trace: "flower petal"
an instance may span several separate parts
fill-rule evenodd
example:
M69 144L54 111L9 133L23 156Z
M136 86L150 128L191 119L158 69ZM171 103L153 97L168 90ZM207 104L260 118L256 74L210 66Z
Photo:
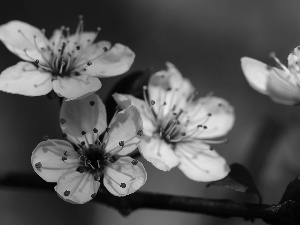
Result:
M130 106L126 109L121 111L115 115L110 123L109 127L110 129L109 133L105 135L104 139L104 143L106 143L106 151L113 155L117 154L120 155L126 155L130 153L135 150L142 139L143 133L142 135L143 126L142 119L140 114L138 110L135 106Z
M69 170L62 175L58 181L56 186L55 189L59 196L66 201L70 203L77 204L83 204L91 200L96 195L100 185L100 181L95 181L93 175L90 173L86 173L84 172L82 173L75 170Z
M8 68L3 71L0 76L0 90L5 92L29 96L39 96L44 95L48 93L52 90L51 74L44 72L39 71L33 64L26 62L20 62L15 65Z
M270 76L268 80L267 89L269 95L275 102L288 105L299 105L300 103L300 90L297 86L287 82L280 80L276 77L274 76Z
M172 146L168 144L163 140L158 137L152 137L144 136L144 137L139 147L140 152L145 159L150 162L157 168L164 171L168 171L174 167L178 165L179 161L178 157L175 154L173 149L172 151Z
M152 136L153 132L157 129L154 124L155 119L154 116L146 102L135 97L131 95L121 94L119 94L115 93L114 95L113 93L113 97L118 104L119 105L120 105L122 109L125 109L131 105L136 106L139 111L141 114L143 122L143 130L145 135Z
M85 75L67 77L61 78L62 77L57 77L58 79L53 81L53 88L55 92L59 95L68 99L68 100L72 100L77 99L84 96L87 96L95 92L101 88L101 82L97 78L84 74Z
M119 197L128 195L137 191L140 187L144 185L147 179L147 174L142 164L136 160L135 160L130 157L120 157L116 162L109 164L104 175L103 181L104 185L110 193L114 195Z
M134 60L135 56L134 52L133 52L127 47L121 44L115 44L113 47L106 52L102 54L98 57L92 61L92 65L86 68L86 73L93 76L102 77L107 77L119 75L124 73L129 70Z
M189 178L195 181L199 181L206 182L218 180L223 178L228 175L230 169L226 162L226 160L222 157L214 150L200 150L203 149L209 149L209 146L199 142L197 143L179 143L177 146L176 151L180 158L179 169Z
M263 94L267 94L267 86L268 78L270 74L270 70L268 65L257 60L248 57L245 57L241 58L241 66L244 74L251 87Z
M7 23L1 26L0 27L0 39L9 50L23 59L29 61L34 61L38 58L40 62L44 62L38 49L39 48L45 48L47 45L47 40L43 33L39 29L24 22L14 20ZM24 49L27 49L25 54Z
M194 92L194 88L188 79L182 77L181 73L177 69L174 65L170 63L166 63L167 70L163 70L158 72L153 75L150 79L148 87L149 96L150 102L152 99L155 103L153 106L155 112L157 113L161 110L162 117L165 115L172 110L178 112L179 110L184 108L188 97Z
M197 100L196 104L192 105L187 110L189 118L189 123L188 130L192 131L197 129L200 130L193 135L193 136L200 139L207 138L214 138L222 136L227 134L234 124L235 119L234 110L232 106L225 100L219 97L209 96L210 97L201 98ZM198 125L201 125L201 127L197 128Z
M107 126L106 119L106 112L105 107L100 98L95 94L93 94L85 98L79 100L67 101L63 101L60 112L60 118L63 119L61 124L61 128L63 132L67 134L67 137L71 142L79 144L82 141L86 141L85 137L82 135L82 131L86 132L85 136L88 140L90 144L94 143L96 135L93 130L95 127L98 131L98 135L99 134L103 133Z
M80 54L81 58L85 61L89 61L93 63L94 63L94 60L103 54L104 54L106 49L110 49L111 47L111 43L107 41L102 41L95 43L89 46L87 46L87 48L80 52Z
M36 173L43 179L48 182L57 182L61 175L67 171L71 169L77 168L80 164L78 154L74 151L73 147L69 142L61 140L47 140L49 141L44 141L37 145L32 154L31 161L33 167Z

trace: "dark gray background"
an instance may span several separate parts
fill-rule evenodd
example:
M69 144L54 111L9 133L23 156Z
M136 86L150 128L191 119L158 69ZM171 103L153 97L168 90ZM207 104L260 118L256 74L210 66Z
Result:
M144 0L52 1L21 1L12 0L0 2L0 24L16 19L21 20L40 28L45 28L48 38L54 29L62 25L70 26L72 31L76 29L79 14L85 15L85 30L95 30L99 25L102 29L98 40L108 40L114 43L119 42L130 47L137 55L131 71L151 67L156 71L164 68L164 62L169 61L175 64L183 74L191 80L198 90L201 97L212 91L215 95L225 98L235 107L236 117L235 126L228 136L229 144L216 146L217 151L228 159L228 163L237 162L247 165L254 177L264 197L266 203L278 203L287 183L300 172L299 133L299 108L275 104L267 97L261 95L249 87L240 69L240 56L251 56L267 63L273 63L268 56L271 51L275 51L280 59L285 63L288 53L300 43L300 1L260 0ZM71 205L61 200L54 192L34 191L11 189L0 189L0 224L41 224L45 225L86 224L150 224L160 225L171 224L251 224L240 219L217 219L201 215L161 211L140 210L123 219L116 211L105 206L90 203L83 205ZM0 175L13 171L33 173L30 162L31 152L46 133L50 138L60 138L60 130L58 121L59 105L57 101L50 101L45 96L32 98L4 93L0 93ZM206 184L194 182L185 177L179 170L175 169L168 173L159 172L148 163L143 161L148 173L148 180L142 190L185 195L218 198L232 198L243 202L242 195L218 188L205 189ZM257 139L257 132L268 117L276 118L273 123L280 123L284 131L267 153L259 146L251 148L253 141ZM20 60L0 44L0 71L16 63ZM103 87L98 93L104 100L112 86L119 78L102 79ZM256 202L256 197L250 195L245 201ZM262 140L268 137L260 136ZM258 221L254 224L262 224Z

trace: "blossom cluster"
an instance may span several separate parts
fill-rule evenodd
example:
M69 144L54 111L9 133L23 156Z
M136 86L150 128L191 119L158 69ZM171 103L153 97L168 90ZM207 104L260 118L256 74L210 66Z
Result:
M129 94L116 93L112 96L120 107L116 112L111 121L107 123L105 106L95 92L101 88L100 78L121 75L130 69L135 57L134 52L122 44L111 45L108 41L96 41L100 28L93 32L84 32L84 21L80 18L75 34L70 34L70 29L64 26L56 30L48 40L44 31L21 21L12 21L0 26L0 39L6 48L24 60L3 71L0 76L0 91L28 96L45 95L52 91L63 99L59 118L63 140L47 138L37 145L32 154L31 161L34 170L44 181L57 183L55 190L60 197L70 203L83 204L94 198L102 184L114 196L125 196L135 192L144 185L147 179L147 173L141 162L129 156L137 148L142 156L160 170L168 171L177 166L190 180L206 182L218 180L227 176L230 169L225 159L217 153L212 145L226 143L226 138L220 138L227 134L234 125L235 117L233 107L224 99L210 95L196 99L197 92L191 82L181 74L173 64L166 63L167 69L153 73L147 85L143 87L144 98L140 99ZM243 61L245 74L248 74L250 64L262 65L246 57ZM255 87L264 93L263 85L254 83ZM294 67L289 69L298 72L299 68ZM273 69L273 73L277 73L277 69Z

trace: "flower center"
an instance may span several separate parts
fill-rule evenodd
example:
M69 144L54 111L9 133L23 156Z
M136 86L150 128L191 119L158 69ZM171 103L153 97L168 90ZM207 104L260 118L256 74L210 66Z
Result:
M144 98L147 105L153 116L151 119L152 123L157 127L156 131L154 135L157 135L167 143L171 145L174 149L178 142L188 142L192 141L199 140L207 144L215 144L226 143L228 139L216 140L209 140L201 138L201 134L208 129L207 123L213 116L211 112L205 113L203 111L204 105L209 103L210 99L210 96L207 96L205 101L198 100L194 101L194 99L196 92L191 94L191 96L187 97L185 101L184 109L179 109L176 103L168 102L164 101L160 106L156 107L156 113L154 110L154 105L157 104L154 100L149 100L149 94L146 93L147 87L144 87ZM169 87L168 91L172 91L174 96L178 89L170 89ZM168 107L169 110L163 114L164 107ZM220 102L217 107L224 107ZM214 148L210 147L208 148L211 150Z
M92 65L93 60L94 60L107 51L107 48L105 47L99 49L95 46L91 47L96 39L101 28L97 28L97 31L92 35L89 33L87 34L83 32L83 26L84 22L81 16L75 33L76 34L70 35L70 28L62 26L60 30L56 32L53 39L51 43L46 39L45 33L45 29L42 30L43 35L42 39L42 46L41 48L36 36L33 36L34 42L34 46L42 58L38 59L31 56L27 49L23 50L28 57L32 60L35 66L44 71L52 73L54 80L58 75L59 77L72 76L70 75L76 76L80 75L82 72L86 71L86 68ZM32 43L28 38L21 30L17 31L27 40Z
M275 61L279 66L285 73L280 73L275 69L271 67L266 68L268 69L273 69L274 72L277 76L281 82L285 83L289 85L291 84L298 87L300 90L300 68L299 63L300 65L300 58L299 49L298 47L294 49L294 51L288 57L288 67L287 67L276 57L275 53L272 52L270 55Z
M80 165L77 169L77 171L82 172L88 172L92 174L93 174L95 180L99 180L102 176L104 172L105 168L108 164L109 159L110 161L109 154L104 153L106 152L103 144L89 144L88 146L82 143L82 148L78 150L81 167Z

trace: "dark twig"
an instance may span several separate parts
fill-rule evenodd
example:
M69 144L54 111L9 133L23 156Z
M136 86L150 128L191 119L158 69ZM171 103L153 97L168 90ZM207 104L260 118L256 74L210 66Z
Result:
M123 215L128 215L133 211L137 209L148 209L167 210L206 214L213 216L226 218L233 217L241 217L248 220L259 218L270 224L277 225L300 225L300 202L292 201L287 201L281 204L268 205L262 204L242 203L238 203L231 200L221 200L198 198L194 197L176 196L166 194L162 194L138 191L135 193L125 197L116 197L104 190L99 192L93 202L99 202L116 209ZM12 173L0 179L0 186L5 187L40 189L49 190L53 191L53 183L47 183L40 179L37 175Z

